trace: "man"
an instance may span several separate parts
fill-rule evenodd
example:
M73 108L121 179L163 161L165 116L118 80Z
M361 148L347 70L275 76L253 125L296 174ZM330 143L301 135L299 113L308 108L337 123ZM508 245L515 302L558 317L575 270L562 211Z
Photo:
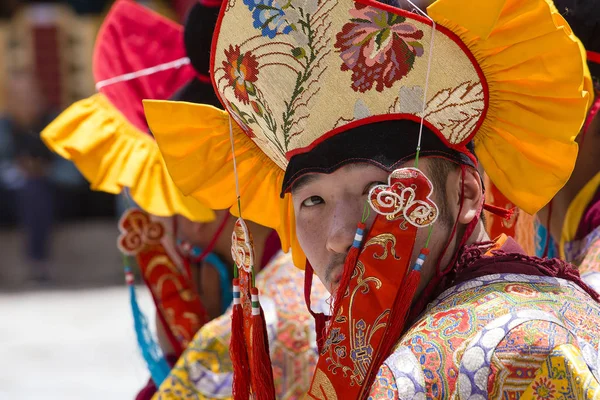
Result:
M600 311L597 294L584 284L574 268L557 260L528 258L511 238L490 242L479 216L483 208L484 191L475 153L491 180L510 201L530 214L544 206L568 178L578 150L571 137L581 127L589 97L583 89L583 54L565 22L545 0L524 3L514 0L487 2L439 0L427 8L427 17L370 0L293 1L283 4L271 2L236 2L223 9L213 46L212 81L228 114L208 106L145 101L146 115L174 181L183 192L217 208L240 207L243 217L278 229L284 249L291 247L296 265L305 268L310 281L313 269L334 297L333 309L308 397L320 399L351 398L593 398L600 395L597 369ZM194 168L194 159L211 149L207 169ZM266 398L259 383L250 385L253 395Z
M119 1L113 6L99 34L94 55L97 86L101 92L70 107L44 132L43 138L52 149L73 160L96 189L118 193L125 188L137 205L152 215L173 218L163 227L138 213L126 214L121 223L122 237L135 236L150 226L177 238L178 249L184 265L178 264L167 243L150 243L137 260L157 306L157 328L163 352L174 363L181 354L186 367L177 368L178 380L166 379L165 385L181 384L181 371L189 366L195 372L200 365L211 364L210 372L200 377L191 374L184 382L189 395L205 398L223 398L231 395L231 386L218 388L218 393L206 393L215 376L231 381L232 370L228 361L229 331L220 327L229 314L203 326L205 310L210 320L223 314L231 301L231 255L229 234L235 221L224 211L213 212L194 200L183 197L169 180L155 143L148 134L141 106L141 98L176 98L190 101L217 102L212 87L206 83L203 61L207 57L210 38L216 19L217 5L198 3L189 17L199 24L185 31L186 51L182 28L131 1ZM296 309L280 306L290 299L302 296L302 275L294 270L289 257L280 252L278 240L272 229L251 224L255 236L257 269L266 272L258 279L266 293L272 292L271 308L266 311L273 343L274 365L279 368L277 391L282 398L295 398L306 390L316 357L308 311L297 302ZM139 395L138 399L150 398L157 389L150 383ZM130 244L121 240L122 249L129 250ZM152 374L157 386L164 380ZM314 287L324 299L324 288ZM182 285L173 294L173 282ZM154 365L149 361L149 370L154 371ZM153 273L163 267L164 273ZM189 343L192 349L184 352ZM151 46L157 51L147 52Z
M25 71L13 75L8 84L7 98L12 99L7 104L7 112L6 127L11 140L14 160L17 168L12 171L22 177L22 182L17 183L14 199L20 226L24 232L26 261L31 269L30 274L32 280L45 282L51 279L51 258L50 253L52 229L55 217L55 190L50 174L54 159L53 154L44 146L39 136L40 132L51 120L54 114L48 109L44 96L31 72Z
M539 214L540 222L551 230L547 240L555 239L561 258L578 266L583 278L598 291L600 291L600 142L600 118L598 114L600 107L600 34L600 11L595 1L578 1L561 0L556 2L556 6L570 24L574 32L581 40L587 51L587 61L596 95L595 100L591 103L586 121L577 138L580 149L575 167L569 180L548 205Z

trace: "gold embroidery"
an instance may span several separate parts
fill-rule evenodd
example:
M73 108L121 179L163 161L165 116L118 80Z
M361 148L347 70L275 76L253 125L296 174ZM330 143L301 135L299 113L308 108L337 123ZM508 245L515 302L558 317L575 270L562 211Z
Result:
M396 241L396 237L392 234L386 233L374 237L369 240L365 243L365 248L366 248L372 245L380 245L384 252L380 255L374 254L374 258L378 259L383 260L387 259L388 255L388 244L391 244L390 251L391 255L397 260L401 258L397 256L395 252Z
M342 320L339 315L344 313L342 309L336 318L336 322L341 323L347 322L351 338L350 349L338 344L342 342L343 338L339 328L332 329L324 347L330 364L328 370L333 374L340 372L346 377L350 376L350 385L362 385L371 363L374 350L370 344L373 334L380 329L385 329L390 310L386 308L376 319L374 325L369 325L362 319L357 320L353 318L352 312L357 296L367 294L372 289L377 290L381 288L383 282L372 276L365 277L365 268L363 263L358 261L352 276L356 279L357 283L350 294L347 317ZM387 243L395 244L395 238L388 234L382 234L371 239L365 244L365 248L376 245L381 246L385 251L376 258L385 260L390 253L397 260L393 245L389 254L387 248ZM340 361L349 356L352 362L353 369L343 365Z
M319 369L317 369L315 373L311 387L311 390L308 395L314 399L321 400L337 400L337 395L333 386L326 373Z

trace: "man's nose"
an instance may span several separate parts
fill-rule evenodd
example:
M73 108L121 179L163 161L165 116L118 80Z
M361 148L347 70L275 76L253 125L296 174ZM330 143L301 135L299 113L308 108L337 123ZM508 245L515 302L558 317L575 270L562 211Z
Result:
M342 254L346 254L350 249L352 245L356 231L357 226L360 221L361 214L359 208L350 206L347 204L343 204L335 209L327 240L327 249L332 252Z

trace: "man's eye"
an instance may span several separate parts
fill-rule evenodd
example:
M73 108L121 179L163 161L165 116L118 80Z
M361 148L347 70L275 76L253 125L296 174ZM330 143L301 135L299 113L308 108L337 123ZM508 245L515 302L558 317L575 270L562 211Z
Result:
M319 196L311 196L302 202L302 205L305 207L312 207L319 204L323 203L323 199Z

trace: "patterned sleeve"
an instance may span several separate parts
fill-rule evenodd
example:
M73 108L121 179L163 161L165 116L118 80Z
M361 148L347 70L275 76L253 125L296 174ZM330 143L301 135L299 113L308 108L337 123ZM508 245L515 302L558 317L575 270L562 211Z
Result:
M512 329L499 343L492 358L490 378L487 382L489 399L515 398L540 399L593 399L600 398L600 389L597 378L599 371L590 369L589 364L597 366L597 349L594 349L583 340L579 339L564 327L554 322L537 320L531 320ZM584 358L584 352L588 355L588 363Z
M374 382L371 388L368 400L399 400L398 391L394 376L390 368L384 363L380 368L378 372Z
M587 399L591 400L600 398L600 386L598 380L586 363L582 353L579 348L571 344L564 344L554 349L542 364L532 382L523 393L523 398L540 399Z
M208 399L231 399L232 367L229 355L230 323L230 314L226 313L220 317L206 324L197 334L184 352L167 378L161 385L158 392L152 400L191 399L203 400Z

